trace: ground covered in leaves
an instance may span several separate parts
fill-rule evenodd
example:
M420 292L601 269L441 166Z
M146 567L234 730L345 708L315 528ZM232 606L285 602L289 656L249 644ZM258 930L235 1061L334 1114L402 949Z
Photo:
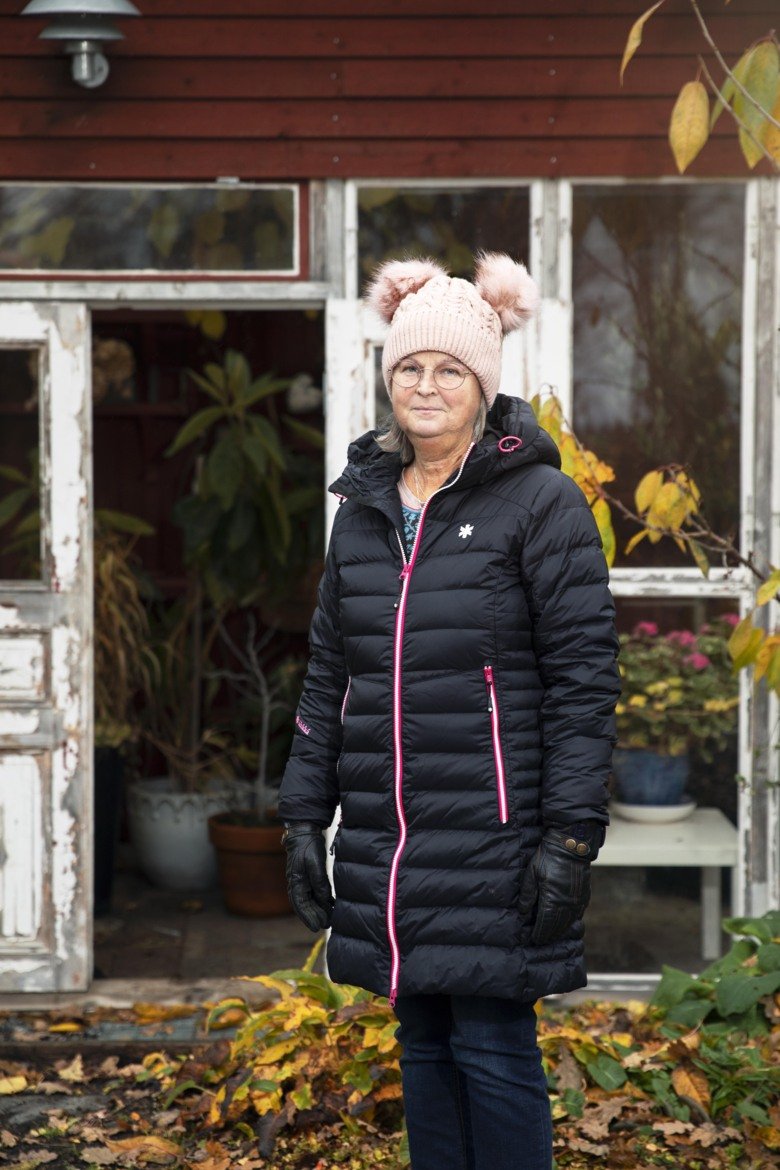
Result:
M400 1170L410 1164L403 1129L396 1022L386 1000L357 989L332 984L313 970L317 947L303 969L277 972L248 981L262 1001L231 999L205 1008L139 1005L132 1011L26 1013L23 1017L0 1016L0 1164L23 1170L49 1165L59 1170L83 1170L90 1166L176 1166L187 1170L373 1168ZM539 1041L546 1067L555 1127L555 1159L560 1170L643 1170L650 1167L685 1167L691 1170L769 1170L780 1166L780 913L726 924L736 938L729 953L697 978L667 967L651 1005L589 1003L567 1013L548 1006L539 1017Z

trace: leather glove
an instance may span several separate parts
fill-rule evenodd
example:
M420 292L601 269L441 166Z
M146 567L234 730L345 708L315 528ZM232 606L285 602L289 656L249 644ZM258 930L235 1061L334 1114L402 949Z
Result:
M326 868L326 853L323 826L312 822L286 822L282 840L287 852L286 873L288 896L296 914L312 932L317 932L330 926L334 901Z
M559 826L549 826L527 869L520 892L519 907L523 916L532 919L532 942L537 945L550 943L563 937L574 923L582 917L590 899L590 863L597 855L604 838L604 827L596 821L574 825L569 829Z

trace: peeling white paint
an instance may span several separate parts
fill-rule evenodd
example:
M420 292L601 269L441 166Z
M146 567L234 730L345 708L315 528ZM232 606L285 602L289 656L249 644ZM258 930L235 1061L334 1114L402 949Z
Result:
M23 711L12 711L0 709L0 736L17 736L34 734L40 728L40 712L36 710Z
M45 657L42 637L19 637L0 637L0 702L4 703L12 701L27 700L39 700L45 693L44 667Z
M19 614L18 607L14 605L10 605L0 602L0 629L5 628L16 628L19 624Z

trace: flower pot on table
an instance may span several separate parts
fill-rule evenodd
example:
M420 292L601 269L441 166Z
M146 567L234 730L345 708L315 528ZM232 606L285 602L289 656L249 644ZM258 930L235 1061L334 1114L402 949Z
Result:
M616 793L619 800L630 805L652 805L665 806L682 804L690 770L689 755L666 755L649 749L631 748L616 748L613 754L613 772L616 784Z

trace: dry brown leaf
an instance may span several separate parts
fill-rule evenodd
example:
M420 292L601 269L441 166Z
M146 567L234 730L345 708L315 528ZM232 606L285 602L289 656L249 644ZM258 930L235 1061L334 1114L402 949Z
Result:
M167 1164L173 1159L177 1159L181 1152L181 1148L177 1143L152 1135L144 1135L136 1137L115 1140L107 1138L106 1145L108 1149L119 1154L132 1153L139 1164L153 1163L160 1164Z
M110 1166L115 1164L119 1161L120 1155L105 1147L97 1147L93 1148L86 1148L79 1151L79 1155L81 1159L89 1164L99 1166Z
M568 1047L562 1045L560 1049L560 1057L555 1072L559 1090L573 1089L579 1091L583 1090L585 1085L585 1077L580 1065L574 1057Z
M567 1147L573 1151L590 1154L596 1157L604 1157L608 1155L609 1151L609 1145L601 1143L598 1144L587 1140L574 1137L569 1137L566 1143Z
M583 1118L578 1122L578 1129L589 1138L596 1140L607 1138L611 1121L618 1117L626 1106L631 1104L629 1098L625 1097L605 1099L595 1106L586 1108Z
M2 1130L0 1133L0 1144L5 1148L14 1148L18 1143L17 1138L7 1130Z
M709 1086L706 1078L703 1073L689 1065L680 1065L672 1073L672 1084L678 1096L687 1098L694 1102L709 1114L711 1105L711 1098Z
M735 1129L721 1128L710 1122L694 1127L689 1136L691 1141L705 1148L730 1140L742 1140L742 1136ZM732 1135L727 1138L727 1134Z
M58 1075L60 1079L69 1083L81 1083L85 1081L85 1076L82 1056L78 1053L70 1064L58 1070Z
M653 1123L653 1129L662 1133L666 1136L685 1134L690 1134L694 1127L692 1123L679 1120L673 1119Z

